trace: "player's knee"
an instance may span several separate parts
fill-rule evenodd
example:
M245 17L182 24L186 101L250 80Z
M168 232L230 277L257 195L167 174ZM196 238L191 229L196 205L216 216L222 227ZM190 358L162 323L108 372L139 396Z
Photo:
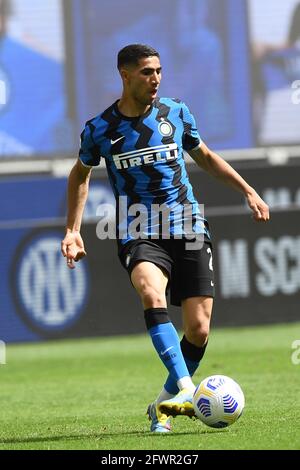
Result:
M195 345L199 347L201 347L207 342L209 334L209 325L204 323L199 322L192 325L185 333L186 336L189 341L190 342Z
M165 302L166 302L164 293L162 292L158 289L153 286L145 284L141 286L140 287L139 293L143 304L145 308L154 308L165 307Z

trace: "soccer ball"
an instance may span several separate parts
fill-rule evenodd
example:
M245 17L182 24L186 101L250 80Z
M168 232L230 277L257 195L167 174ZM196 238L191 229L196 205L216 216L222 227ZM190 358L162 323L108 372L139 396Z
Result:
M223 375L214 375L206 378L196 387L193 397L193 404L196 415L202 422L211 427L218 428L226 427L234 423L241 415L245 404L245 400L243 392L239 385L232 379Z

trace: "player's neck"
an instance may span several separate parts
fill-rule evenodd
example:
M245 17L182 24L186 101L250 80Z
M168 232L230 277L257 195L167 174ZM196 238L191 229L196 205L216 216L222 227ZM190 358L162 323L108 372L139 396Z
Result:
M133 99L133 98L122 95L121 99L118 101L117 105L119 110L124 116L131 117L136 117L140 116L144 114L149 110L150 106L151 105L145 105Z

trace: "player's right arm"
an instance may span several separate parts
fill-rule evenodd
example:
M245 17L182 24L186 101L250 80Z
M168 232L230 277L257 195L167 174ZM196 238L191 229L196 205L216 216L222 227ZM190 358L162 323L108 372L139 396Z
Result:
M66 231L66 236L62 242L61 249L63 256L67 258L67 264L69 268L74 269L74 261L78 261L86 255L83 241L80 234L82 218L85 205L88 195L89 183L92 167L99 165L100 159L100 149L96 144L94 137L94 132L96 128L92 123L94 121L88 121L81 135L81 142L78 160L72 169L69 176L68 183L68 207Z
M91 169L83 165L79 158L70 173L68 181L68 208L67 215L66 234L61 245L61 249L63 256L67 258L67 264L69 268L74 269L74 261L78 261L86 255L83 241L80 232L83 213L88 194L90 176L91 174Z

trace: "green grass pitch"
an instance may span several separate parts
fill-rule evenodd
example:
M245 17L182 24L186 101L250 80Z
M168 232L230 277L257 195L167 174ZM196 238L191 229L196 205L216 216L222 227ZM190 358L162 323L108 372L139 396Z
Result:
M106 450L125 449L162 450L247 449L299 449L300 395L300 365L294 365L291 361L293 340L300 339L300 324L294 324L259 327L213 330L205 358L195 377L196 384L208 375L223 374L233 378L242 386L246 399L246 406L242 417L232 426L221 430L209 428L197 421L184 417L179 417L174 420L172 433L165 435L154 435L149 432L149 424L145 415L147 404L155 398L160 390L165 377L164 368L157 357L150 340L146 335L126 337L84 339L20 345L7 345L7 365L0 365L0 449L95 449Z

